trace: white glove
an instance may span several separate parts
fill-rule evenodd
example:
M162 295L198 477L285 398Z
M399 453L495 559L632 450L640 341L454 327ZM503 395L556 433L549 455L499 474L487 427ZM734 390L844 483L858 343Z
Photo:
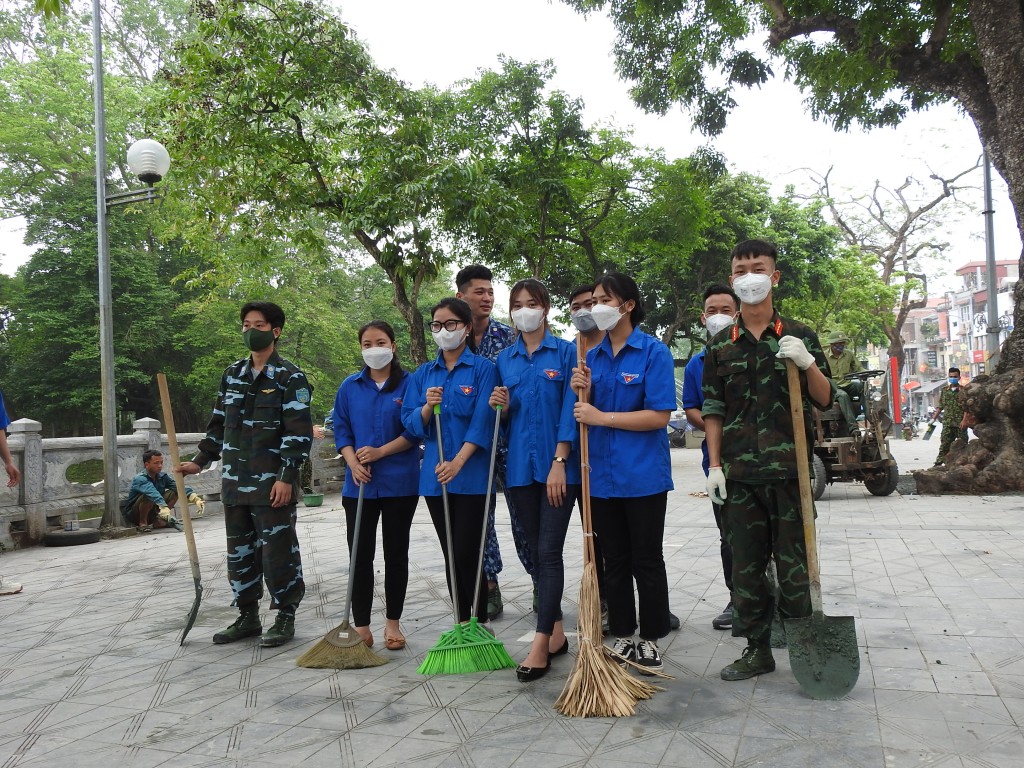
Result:
M172 519L173 515L169 507L165 506L158 507L158 517L166 522Z
M193 516L197 518L203 517L205 509L205 501L197 493L193 492L187 496L189 502L195 504L196 508L196 512Z
M707 492L713 504L717 504L721 505L727 497L726 486L726 479L722 467L710 467L706 483Z
M814 357L807 349L802 340L792 336L788 335L782 337L779 341L779 350L776 356L777 358L790 359L802 370L807 370L814 362Z

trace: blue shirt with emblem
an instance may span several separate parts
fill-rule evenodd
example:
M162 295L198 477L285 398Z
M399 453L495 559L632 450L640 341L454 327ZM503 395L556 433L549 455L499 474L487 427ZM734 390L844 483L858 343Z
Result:
M443 387L440 421L445 458L451 460L466 441L475 444L477 449L448 486L448 492L459 494L486 494L490 460L490 447L494 434L495 412L487 403L497 382L497 370L492 362L471 352L467 345L451 371L447 370L442 351L435 360L423 364L412 374L402 409L402 422L410 434L423 441L425 450L419 480L419 493L424 496L440 496L442 491L434 470L439 462L434 415L424 426L420 412L426 401L426 390L431 387Z
M418 495L420 453L418 449L420 440L402 426L401 413L411 375L404 371L396 388L390 391L379 388L370 376L369 369L364 367L362 371L345 378L336 395L333 413L333 428L336 447L340 453L346 445L356 449L365 446L379 447L399 437L407 439L412 445L409 449L384 457L371 465L372 478L363 491L365 498L382 498ZM357 497L360 492L351 472L347 472L342 496Z
M704 402L702 383L704 365L706 350L702 350L700 353L691 357L684 369L684 379L682 408L687 409L695 408L701 409ZM709 460L706 440L702 440L701 446L702 450L702 468L706 477L709 473Z
M574 446L566 465L566 484L581 483L578 450L578 431L574 416L575 393L571 390L570 381L576 358L575 345L546 333L541 343L530 356L522 337L498 355L497 364L500 385L509 388L510 402L507 423L507 440L509 447L506 466L506 483L508 487L526 486L535 482L546 483L558 442L568 442Z
M666 344L635 328L617 355L613 356L610 337L606 336L600 344L588 352L587 363L591 371L592 382L590 402L602 412L625 412L642 410L671 411L677 408L673 358ZM600 498L628 498L652 495L673 489L670 450L667 431L663 427L640 432L592 425L589 429L590 475L591 495Z

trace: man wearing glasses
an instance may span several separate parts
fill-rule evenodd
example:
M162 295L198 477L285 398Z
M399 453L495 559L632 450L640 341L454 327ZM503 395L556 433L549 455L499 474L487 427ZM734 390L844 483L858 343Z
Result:
M312 443L312 423L309 405L312 389L301 369L278 355L276 345L286 320L282 308L270 302L249 302L241 308L242 338L251 354L228 367L223 375L206 437L199 444L199 454L177 468L184 474L195 474L212 461L223 460L222 487L228 555L228 576L241 616L229 627L213 636L214 643L223 644L262 634L259 610L264 580L271 595L271 608L279 610L274 626L260 639L263 647L279 646L293 638L295 612L305 592L296 528L297 486L300 468L307 459Z

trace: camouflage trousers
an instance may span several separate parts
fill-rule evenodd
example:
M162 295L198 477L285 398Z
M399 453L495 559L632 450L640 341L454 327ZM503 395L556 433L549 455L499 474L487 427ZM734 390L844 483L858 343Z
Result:
M271 597L271 608L293 613L304 596L304 584L300 552L296 531L296 503L277 508L253 505L237 506L225 505L224 509L227 544L227 569L229 581L239 608L258 603L262 598L264 580Z
M966 443L968 438L967 429L962 429L957 425L946 425L944 422L942 430L939 451L935 464L938 465L943 463L946 455L950 449L954 441L961 438Z
M760 484L750 484L727 481L727 497L722 511L728 541L732 549L733 615L732 635L756 642L769 642L775 599L765 574L769 560L774 557L777 569L779 590L778 609L782 619L804 617L811 614L809 584L798 480L794 479Z
M495 469L495 487L504 494L510 518L513 539L520 562L536 584L536 573L530 552L526 534L522 526L512 497L508 494L505 482L505 465L499 460ZM504 569L495 529L495 516L496 496L492 496L490 505L484 555L484 572L488 581L497 582L497 575Z

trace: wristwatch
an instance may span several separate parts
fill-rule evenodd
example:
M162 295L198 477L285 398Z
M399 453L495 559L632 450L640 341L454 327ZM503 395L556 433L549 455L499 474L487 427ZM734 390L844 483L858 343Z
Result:
M567 459L563 457L557 456L553 457L553 462L557 463L566 464L567 464Z

